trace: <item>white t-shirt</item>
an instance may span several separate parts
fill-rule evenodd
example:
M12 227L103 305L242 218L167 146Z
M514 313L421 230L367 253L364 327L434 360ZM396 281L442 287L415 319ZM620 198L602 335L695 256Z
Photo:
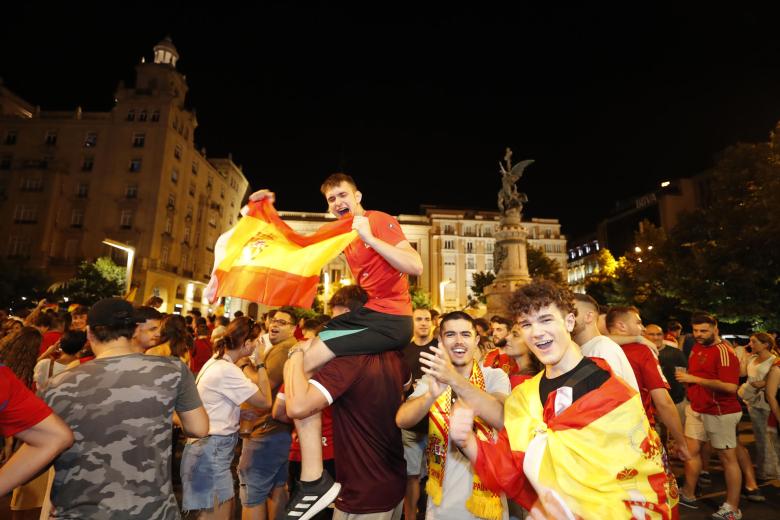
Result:
M44 390L48 383L50 366L53 362L52 377L67 369L70 365L59 363L49 358L38 361L34 367L33 380L39 393Z
M466 508L466 500L471 496L473 483L473 468L468 458L462 454L458 448L450 442L445 463L441 505L435 506L429 496L426 514L426 520L479 520L479 518L470 513ZM505 372L499 368L481 367L485 378L485 392L490 393L502 393L508 395L511 391L509 379ZM506 497L502 493L501 497L502 507L502 520L508 520L508 511ZM417 385L422 392L427 391L426 385Z
M196 379L197 389L208 415L210 424L209 435L228 435L236 432L239 428L240 405L259 390L257 386L244 375L241 370L226 356L220 359L212 358L203 365Z
M639 392L639 389L635 374L622 348L615 342L607 336L599 335L586 342L580 347L583 355L587 357L596 357L604 359L609 365L613 373L621 378L633 388Z

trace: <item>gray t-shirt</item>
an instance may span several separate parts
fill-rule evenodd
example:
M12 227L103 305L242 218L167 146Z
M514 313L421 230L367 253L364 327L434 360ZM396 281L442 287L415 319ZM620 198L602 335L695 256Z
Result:
M186 412L202 406L190 369L176 358L132 354L121 356L96 359L66 371L51 379L44 395L45 402L73 429L75 440L73 446L61 454L54 462L55 476L51 496L53 506L52 518L61 519L123 520L128 519L179 519L180 514L171 483L172 412Z

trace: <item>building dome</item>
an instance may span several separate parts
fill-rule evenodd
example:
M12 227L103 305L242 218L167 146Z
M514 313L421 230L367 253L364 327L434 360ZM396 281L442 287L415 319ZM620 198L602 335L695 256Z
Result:
M177 60L179 59L179 54L170 37L171 36L166 36L163 40L154 47L154 63L159 64L168 64L175 68Z

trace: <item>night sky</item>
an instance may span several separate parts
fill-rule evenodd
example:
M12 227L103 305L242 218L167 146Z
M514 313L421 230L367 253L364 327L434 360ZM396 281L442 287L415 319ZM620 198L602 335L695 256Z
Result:
M132 81L141 56L152 59L152 47L168 34L182 55L177 68L187 76L190 88L189 105L198 111L196 143L214 157L232 153L255 188L268 187L277 192L277 207L287 210L325 210L318 187L325 175L341 168L354 176L364 194L364 207L394 213L418 213L421 203L494 210L500 182L498 163L508 145L514 150L514 160L536 159L519 184L530 200L525 209L526 217L558 217L570 239L588 231L622 199L655 190L661 180L696 174L711 165L716 152L737 141L764 141L780 117L780 40L778 8L689 6L631 8L579 7L458 8L442 3L438 7L371 2L355 7L307 7L295 2L265 2L261 8L213 1L208 9L171 4L61 2L57 4L4 5L0 38L0 76L11 90L44 109L110 110L118 80Z

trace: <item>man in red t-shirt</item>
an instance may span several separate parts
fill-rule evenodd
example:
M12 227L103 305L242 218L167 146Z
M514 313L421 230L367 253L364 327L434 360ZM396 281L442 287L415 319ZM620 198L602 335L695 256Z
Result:
M361 206L362 194L349 174L337 173L329 176L322 184L321 190L327 202L329 212L340 219L352 218L352 228L359 236L343 250L356 283L368 293L368 301L362 308L329 321L317 337L291 349L290 355L304 352L303 369L310 375L336 357L377 353L401 349L406 346L413 333L411 299L408 288L408 275L422 275L423 265L420 256L407 240L397 220L388 214L377 211L367 211ZM310 508L305 516L289 515L303 498L315 496L318 504L338 494L339 486L323 469L321 455L321 421L319 413L294 422L301 444L302 460L301 485L288 504L288 518L306 520L318 512L318 508ZM261 190L249 196L252 201L267 199L274 203L275 195L267 190ZM285 379L288 398L292 388Z
M655 426L655 418L656 414L661 421L669 430L676 442L677 454L682 461L690 458L682 425L675 405L669 394L670 387L663 373L657 358L653 352L643 343L627 343L620 346L624 352L632 368L638 384L643 405L651 426ZM645 331L637 307L612 306L608 312L606 318L606 325L610 334L620 336L639 336Z
M692 458L685 465L685 484L681 491L681 504L695 507L695 488L701 468L700 450L701 444L709 440L717 452L724 469L727 492L726 500L717 513L717 518L740 519L742 513L738 510L742 477L737 457L737 426L743 414L736 395L739 379L739 362L733 350L720 340L716 318L706 313L695 313L692 317L693 334L695 341L689 360L688 372L676 372L676 380L688 384L687 394L690 404L686 410L685 434Z
M9 368L0 364L0 436L7 437L13 436L25 442L0 469L0 496L4 496L14 488L28 481L49 464L53 458L73 443L73 434L66 424L42 401L23 385Z

